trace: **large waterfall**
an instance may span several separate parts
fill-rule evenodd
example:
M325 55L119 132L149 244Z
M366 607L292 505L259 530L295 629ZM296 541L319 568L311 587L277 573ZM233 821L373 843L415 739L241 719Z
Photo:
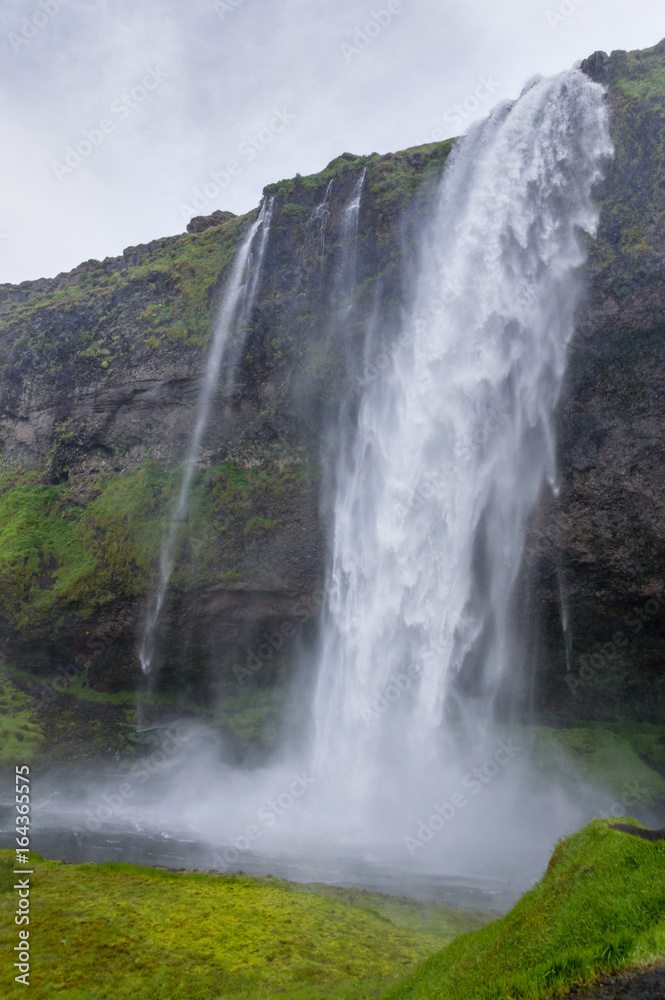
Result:
M350 807L377 796L382 773L407 784L452 753L453 734L473 724L487 725L499 686L516 676L520 650L511 619L511 600L521 563L526 521L545 482L556 482L552 419L562 380L579 291L578 273L585 256L582 233L594 234L597 218L590 191L611 151L602 88L576 70L530 83L516 102L499 105L486 121L473 127L451 154L421 247L416 287L397 342L385 346L393 360L390 369L366 378L353 438L340 449L334 510L334 533L315 700L315 771L341 787Z
M426 220L399 329L384 320L394 314L394 298L384 304L375 292L363 352L365 371L358 371L355 334L360 326L356 243L372 199L365 173L341 197L332 182L305 227L304 237L321 260L328 246L335 248L328 276L329 330L347 364L349 389L326 431L324 483L332 519L328 573L313 689L295 691L289 721L299 734L310 706L312 740L294 739L267 766L238 768L228 763L205 727L182 725L179 749L141 794L122 806L122 824L157 843L175 834L201 853L200 867L247 870L414 893L422 870L424 898L432 898L436 876L445 899L450 880L482 878L487 893L499 882L520 891L540 872L554 838L588 817L588 805L533 770L504 711L521 678L521 643L514 610L528 520L546 483L557 489L553 420L580 293L586 239L598 223L591 191L611 150L603 89L576 70L531 83L516 102L503 104L454 146ZM178 530L222 367L232 370L234 331L242 338L268 236L271 206L267 201L236 258L215 333L179 498L163 547L161 579L143 641L144 668L152 666L155 630L174 563Z

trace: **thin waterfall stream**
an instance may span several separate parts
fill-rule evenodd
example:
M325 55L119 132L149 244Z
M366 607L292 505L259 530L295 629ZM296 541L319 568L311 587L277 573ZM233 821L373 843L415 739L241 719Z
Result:
M156 631L175 564L175 556L182 522L186 515L190 493L200 447L209 422L212 406L219 387L220 374L235 330L242 333L247 323L256 295L270 230L274 202L274 198L266 198L256 220L249 229L234 261L228 282L224 291L217 321L214 328L211 345L197 406L196 419L184 463L180 489L161 548L158 585L144 627L139 656L144 674L150 674L153 664ZM259 244L254 253L255 238Z

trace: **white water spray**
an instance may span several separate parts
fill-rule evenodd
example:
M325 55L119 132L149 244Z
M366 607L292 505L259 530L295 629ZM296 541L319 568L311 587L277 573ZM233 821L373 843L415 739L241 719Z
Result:
M306 261L313 249L319 259L324 259L326 235L330 214L333 183L332 178L327 186L323 201L315 207L305 227L302 252L302 260Z
M443 712L488 720L499 685L515 671L519 650L513 631L510 603L521 562L525 525L546 479L555 480L552 414L559 394L578 295L577 275L584 258L580 233L594 233L597 219L590 192L611 149L602 89L577 70L530 85L517 102L500 106L458 144L445 171L437 208L424 242L413 302L396 346L392 370L366 384L353 441L342 450L337 476L332 559L314 706L316 730L313 768L341 789L348 808L363 802L381 793L381 764L389 781L411 783L439 761Z
M355 290L357 254L357 240L362 197L366 176L366 168L364 168L353 189L352 196L342 212L342 236L343 256L334 293L346 297L347 301L339 303L339 312L338 321L345 318L351 306L350 298Z
M208 424L214 399L219 387L220 373L235 331L243 332L249 317L256 293L268 239L274 203L274 199L265 199L259 215L249 230L235 259L230 277L224 292L219 314L215 327L203 382L198 400L196 420L186 455L181 486L162 545L160 560L159 582L144 628L139 656L144 674L150 674L155 647L155 634L174 567L176 550L182 523L186 517L191 486L201 443ZM253 251L254 240L258 233L258 247Z

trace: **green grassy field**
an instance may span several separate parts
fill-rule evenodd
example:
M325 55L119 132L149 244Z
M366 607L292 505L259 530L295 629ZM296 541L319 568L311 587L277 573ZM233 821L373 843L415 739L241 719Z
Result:
M594 820L583 830L558 844L543 879L529 892L524 895L506 916L474 933L466 935L426 961L416 973L386 994L385 1000L508 1000L555 997L574 985L591 981L604 973L665 958L665 842L652 842L610 829L608 821Z
M30 946L32 958L30 990L34 998L66 997L70 1000L226 1000L232 998L311 1000L328 997L352 1000L380 997L390 1000L543 1000L612 971L665 959L665 842L651 842L610 829L608 821L597 820L557 845L544 877L506 916L487 924L493 915L450 910L360 891L316 885L304 886L272 878L169 871L121 864L72 865L46 861L32 854ZM0 888L7 912L14 911L13 851L0 851ZM11 955L19 930L7 920L0 933L5 962L4 982L12 982Z
M229 998L312 1000L328 997L353 1000L376 997L452 939L487 922L488 914L458 912L364 892L321 886L302 886L276 879L194 873L177 873L122 864L72 865L46 861L32 854L30 945L33 957L29 993L34 999L63 997L73 1000L225 1000ZM6 919L0 932L3 960L1 995L13 995L12 949L18 942L18 927ZM1 887L5 912L14 911L13 851L0 851Z

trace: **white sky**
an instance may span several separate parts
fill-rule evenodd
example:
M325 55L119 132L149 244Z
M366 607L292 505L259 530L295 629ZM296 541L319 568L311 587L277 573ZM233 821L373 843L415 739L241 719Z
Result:
M338 154L393 151L461 132L456 104L479 105L468 121L484 115L497 100L516 97L529 77L563 70L596 50L647 48L665 36L665 11L660 0L400 0L176 0L3 0L0 9L0 108L3 124L0 217L0 281L16 282L69 270L83 260L115 255L128 246L185 230L182 206L233 160L238 165L223 191L199 204L193 214L207 214L220 207L240 214L258 204L265 183L320 170ZM98 144L68 172L53 166L64 163L68 147L82 143L86 128ZM353 50L355 31L371 22L366 44ZM489 84L478 103L473 96L482 77ZM148 90L133 91L152 69ZM251 138L260 135L258 149L251 155ZM106 118L108 133L93 131ZM548 13L562 11L554 24Z

